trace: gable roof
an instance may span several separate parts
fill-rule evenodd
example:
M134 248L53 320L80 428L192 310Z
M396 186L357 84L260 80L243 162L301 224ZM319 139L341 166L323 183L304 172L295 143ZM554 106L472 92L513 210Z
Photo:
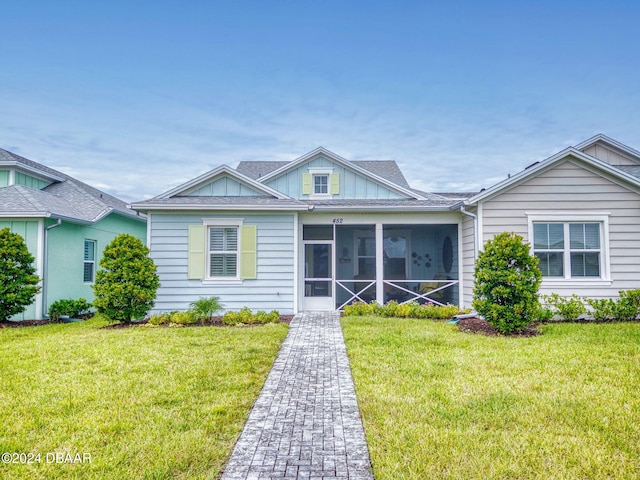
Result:
M11 167L25 171L53 182L41 190L15 185L1 188L3 201L0 201L0 216L10 215L14 216L17 205L27 209L23 211L24 216L48 216L64 218L68 220L83 223L92 223L113 212L132 218L143 220L138 213L133 211L127 207L127 203L113 196L84 183L63 173L6 150L0 148L0 166ZM7 203L11 199L16 200L16 206Z
M392 160L353 160L351 163L361 167L367 171L380 177L385 178L400 186L407 188L411 188L396 162ZM236 168L237 171L255 180L259 180L263 177L285 166L291 162L281 161L241 161Z
M268 197L273 197L279 199L290 199L290 197L263 184L258 182L226 165L222 165L182 184L154 198L157 199L166 199L179 196L213 181L218 178L225 176L233 179Z
M575 149L583 151L596 144L603 144L608 147L618 151L631 158L634 162L640 163L640 152L609 137L603 134L597 134L575 146Z
M323 147L319 147L290 162L288 162L259 178L260 183L265 183L311 160L315 157L321 155L325 156L332 161L358 173L364 177L383 185L389 189L415 199L424 200L424 196L414 190L410 189L409 185L404 186L366 169L364 165L368 165L371 169L373 161L365 161L365 164L361 165L357 162L353 162L345 159ZM392 167L388 164L384 164L376 167L380 174L385 175L383 168L389 172L398 166ZM398 168L397 170L404 180L404 178ZM399 176L395 173L391 174L395 177ZM402 183L406 183L406 179Z
M640 177L635 176L583 152L574 147L569 147L540 162L535 163L524 170L482 191L465 201L458 204L470 205L497 195L517 185L560 162L570 157L572 157L604 173L608 174L630 186L640 190Z

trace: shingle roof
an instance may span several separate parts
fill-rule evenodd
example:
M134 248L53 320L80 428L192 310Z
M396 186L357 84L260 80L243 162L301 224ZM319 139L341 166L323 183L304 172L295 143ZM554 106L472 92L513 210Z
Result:
M392 160L359 160L350 162L368 171L373 174L386 179L396 184L405 188L409 188L409 185L396 162ZM285 161L241 161L236 168L237 171L255 180L256 180L290 163Z
M59 215L85 222L92 222L113 211L131 217L139 218L138 214L128 208L125 202L113 196L101 191L67 175L21 156L0 148L0 163L8 164L34 172L38 173L45 177L51 177L54 182L40 191L26 187L11 190L4 193L5 202L12 198L24 207L28 206L20 200L20 196L28 196L36 202L31 204L31 213L42 212L46 214ZM0 202L0 216L4 212L11 212L10 208L17 208ZM0 190L4 190L12 187L6 187Z
M640 165L624 165L615 167L626 173L640 178Z

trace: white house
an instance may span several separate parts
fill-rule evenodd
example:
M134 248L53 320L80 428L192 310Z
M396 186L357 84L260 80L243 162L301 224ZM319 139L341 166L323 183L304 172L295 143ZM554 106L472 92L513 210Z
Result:
M147 242L161 278L156 311L183 310L200 297L218 295L226 308L278 309L282 314L312 309L338 309L355 301L413 301L471 306L474 260L484 241L503 231L515 231L531 243L544 274L543 291L604 297L616 295L619 289L640 288L640 249L640 153L600 134L575 147L571 147L480 193L428 193L412 189L394 161L349 161L321 147L291 162L242 162L234 169L224 165L154 198L132 204L133 208L147 214Z

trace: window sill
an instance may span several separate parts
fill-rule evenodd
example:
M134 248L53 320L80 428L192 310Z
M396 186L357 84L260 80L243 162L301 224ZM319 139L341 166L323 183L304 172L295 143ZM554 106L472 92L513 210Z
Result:
M591 287L598 286L611 286L613 282L611 279L596 278L590 279L578 279L574 278L564 279L559 278L553 279L545 279L543 278L541 287L554 287L581 286L587 286Z
M208 279L201 280L203 285L240 285L243 283L243 279L234 278L230 279L218 278L212 278Z

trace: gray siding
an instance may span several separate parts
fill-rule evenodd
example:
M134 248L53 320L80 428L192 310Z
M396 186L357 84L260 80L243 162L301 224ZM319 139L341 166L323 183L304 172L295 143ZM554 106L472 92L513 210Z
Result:
M462 246L462 278L463 308L471 308L473 297L474 271L475 263L475 249L474 220L470 216L464 215L462 218L462 236L461 240Z
M186 310L190 303L202 297L219 296L226 310L237 310L245 306L255 310L261 309L268 310L277 309L283 314L293 313L294 299L294 216L290 214L266 214L256 215L249 212L235 212L228 214L216 212L176 214L168 213L153 213L151 217L151 255L158 268L161 283L156 300L155 313L176 310ZM218 283L214 285L209 285L199 280L187 280L188 226L194 224L202 224L202 218L225 218L244 218L244 225L257 225L257 278L234 284Z
M576 294L602 298L616 296L620 289L640 288L640 250L638 242L640 238L640 195L610 179L588 170L572 160L567 160L496 197L489 199L482 203L482 226L483 242L504 231L513 231L529 241L527 212L550 212L554 211L578 213L609 212L609 253L612 285L598 285L587 282L568 282L561 286L548 286L549 282L544 280L541 294L556 292L562 295Z
M619 151L616 151L600 143L597 143L584 150L585 153L599 159L600 160L615 166L622 165L633 165L637 164L637 161Z

